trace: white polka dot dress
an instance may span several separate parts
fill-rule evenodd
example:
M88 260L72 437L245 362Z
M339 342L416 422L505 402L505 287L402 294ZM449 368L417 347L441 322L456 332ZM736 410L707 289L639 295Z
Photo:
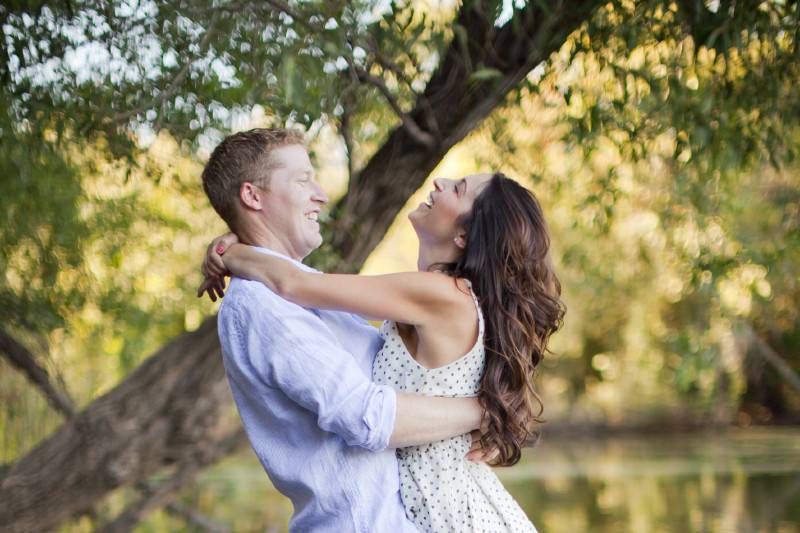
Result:
M397 449L401 483L401 494L407 516L421 532L482 532L537 532L518 504L505 489L490 467L482 463L475 463L463 459L471 444L470 434L460 436L426 445ZM377 354L373 367L373 381L389 385L401 392L434 396L473 397L477 394L484 367L485 355L483 342L484 328L482 313L473 292L473 298L478 309L479 335L475 345L466 355L443 367L428 369L416 362L405 347L395 322L384 321L380 333L385 340L384 348Z

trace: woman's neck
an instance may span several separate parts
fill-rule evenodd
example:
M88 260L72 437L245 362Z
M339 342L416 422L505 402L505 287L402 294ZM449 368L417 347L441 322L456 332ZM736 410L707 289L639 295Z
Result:
M432 266L439 264L443 264L452 263L458 260L462 251L453 244L437 245L420 241L419 245L418 262L418 270L422 272L429 271Z

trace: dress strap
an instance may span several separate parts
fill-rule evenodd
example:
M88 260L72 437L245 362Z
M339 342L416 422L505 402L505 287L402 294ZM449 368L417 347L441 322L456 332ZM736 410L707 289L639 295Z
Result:
M466 278L461 278L466 281L477 310L479 330L478 340L483 339L484 333L484 323L482 311L479 301L473 289L472 284L470 280Z

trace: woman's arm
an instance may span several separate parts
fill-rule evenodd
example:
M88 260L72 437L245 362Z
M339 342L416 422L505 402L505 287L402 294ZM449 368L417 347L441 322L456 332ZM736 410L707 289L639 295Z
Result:
M230 246L239 242L238 235L229 232L214 239L208 246L201 268L204 279L197 291L197 297L202 297L203 293L207 293L210 299L214 302L219 298L223 298L225 287L225 276L230 274L227 270L221 258L221 254Z
M225 267L238 277L259 281L265 284L282 297L305 307L344 310L375 319L389 319L408 324L430 323L431 319L444 312L452 312L452 306L464 301L464 296L452 278L440 273L412 272L373 276L366 276L343 274L322 274L303 271L287 260L258 252L247 246L236 244L225 251L222 257Z

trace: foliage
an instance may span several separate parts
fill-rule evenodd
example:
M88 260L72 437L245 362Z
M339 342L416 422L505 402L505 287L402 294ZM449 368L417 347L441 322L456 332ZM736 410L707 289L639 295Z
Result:
M353 122L360 118L373 123L373 128L352 128L359 146L371 146L395 122L387 116L378 88L358 80L362 72L382 76L402 107L411 104L433 70L437 53L444 44L444 21L453 14L414 8L411 3L395 3L385 8L363 1L285 3L280 1L262 2L105 2L81 1L55 5L48 3L0 7L0 21L7 49L0 61L0 74L10 102L9 112L17 128L80 132L80 138L102 138L112 156L130 156L136 149L131 130L146 137L163 130L184 142L209 146L247 120L253 106L260 106L271 124L293 123L308 129L323 116Z
M625 26L609 35L585 29L568 42L546 70L536 73L532 84L465 143L475 166L470 169L503 168L531 183L549 209L555 253L562 266L568 302L567 329L557 341L560 355L545 368L543 383L556 399L555 404L575 416L578 399L593 416L621 418L622 412L641 409L694 410L690 415L730 420L741 400L754 401L757 420L797 413L798 395L772 373L741 333L753 329L796 369L800 369L797 340L798 219L798 168L793 159L800 142L800 101L795 88L800 79L794 41L784 32L775 43L758 34L740 36L744 50L698 47L673 24L674 11L658 11L660 24ZM633 31L636 45L626 57L626 41ZM613 10L600 18L619 23ZM787 20L773 19L779 29Z
M225 226L216 218L198 185L199 165L181 156L177 144L164 137L136 159L137 165L132 171L124 162L106 160L102 147L77 152L51 143L0 145L0 170L18 179L0 181L0 191L6 200L5 221L0 230L0 270L4 273L0 286L0 320L6 330L24 340L44 366L63 379L79 406L108 390L167 339L183 331L197 327L212 305L196 298L193 293L201 278L198 267L210 231L222 232ZM5 400L27 404L31 412L5 411L3 460L14 458L52 430L59 420L45 405L30 398L37 395L16 372L3 371L0 390Z
M196 323L212 306L195 301L196 265L215 220L196 184L200 159L224 133L253 124L296 124L310 132L319 159L345 151L353 178L400 119L392 108L412 109L450 39L465 39L463 29L453 24L454 8L407 2L148 2L15 3L0 5L1 55L0 172L12 178L0 182L6 208L0 234L0 320L40 355L48 354L81 404L110 387L162 341ZM504 169L532 183L551 211L555 248L563 270L570 313L549 386L553 396L591 412L590 398L612 418L619 417L628 396L649 389L651 403L671 406L697 403L705 416L719 404L734 405L760 379L730 342L738 323L750 324L782 354L797 354L797 171L791 164L797 152L800 111L796 2L761 2L752 8L720 0L714 12L698 1L668 2L610 1L545 64L537 69L466 145L475 164ZM21 377L3 372L3 400L28 395ZM12 458L49 431L53 419L5 450ZM518 12L510 2L487 4L498 21ZM793 397L788 392L769 399L772 410L789 409ZM495 74L474 64L473 79L491 79ZM13 414L5 413L1 425L14 428Z

